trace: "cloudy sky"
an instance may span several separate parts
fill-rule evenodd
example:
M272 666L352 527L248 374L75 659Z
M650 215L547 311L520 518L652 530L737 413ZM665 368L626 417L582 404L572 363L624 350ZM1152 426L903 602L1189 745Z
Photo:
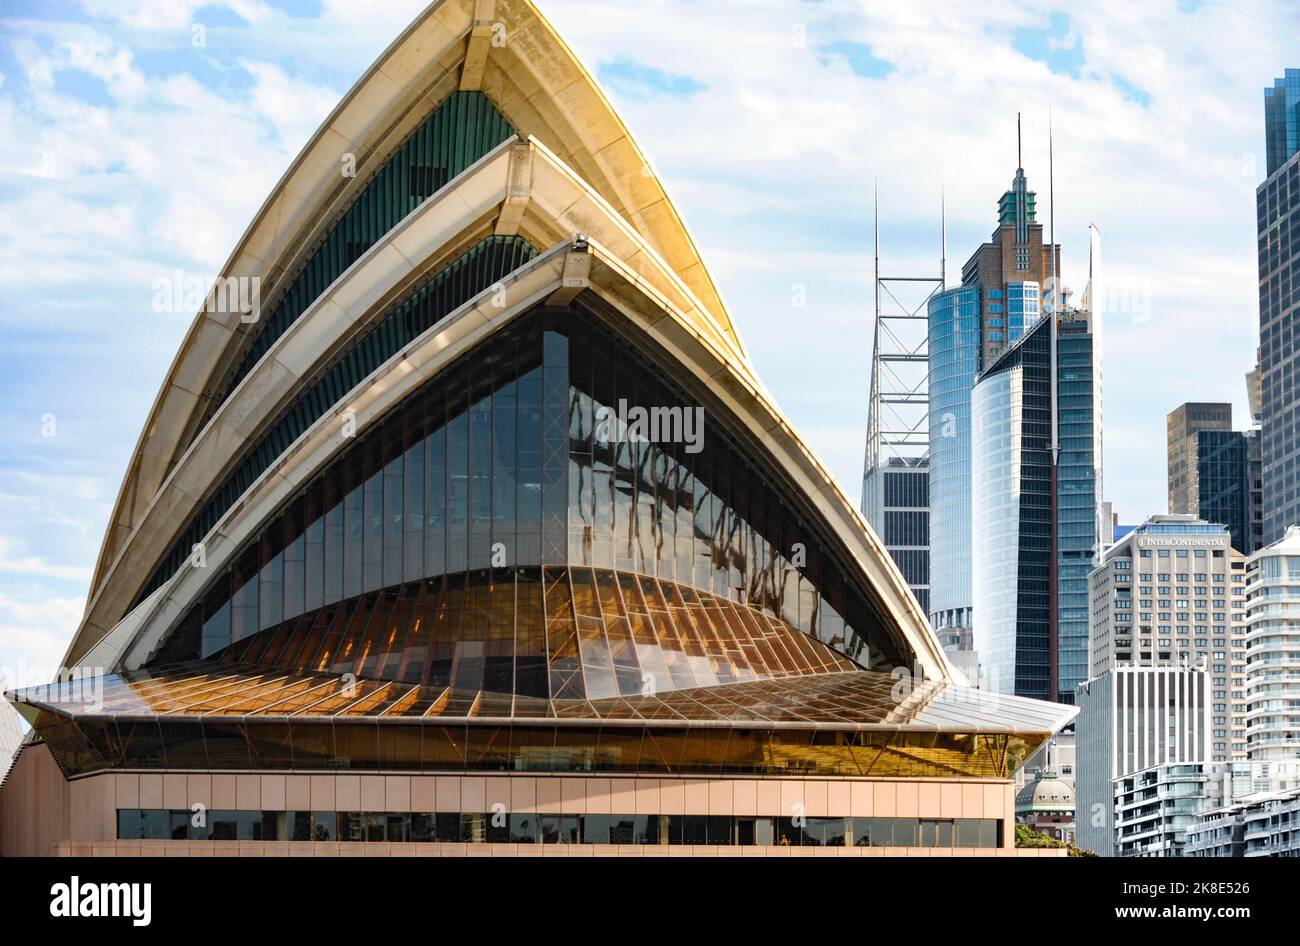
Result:
M1045 207L1049 101L1055 132L1056 221L1067 285L1084 286L1088 223L1099 227L1114 309L1106 316L1105 491L1127 523L1165 509L1164 416L1184 400L1230 400L1245 421L1244 379L1257 343L1253 193L1263 174L1262 88L1287 65L1300 66L1296 6L1290 2L1096 2L993 0L979 4L873 0L701 2L697 0L538 0L634 129L700 244L762 376L787 413L854 499L860 490L871 337L871 193L879 180L884 266L896 274L932 272L939 256L939 194L946 192L950 260L956 268L994 228L996 204L1016 166L1016 113L1024 115L1024 165ZM0 637L0 666L20 678L56 665L84 607L85 590L123 468L192 314L158 314L151 306L153 280L174 270L214 274L274 183L332 106L425 4L419 0L0 0Z

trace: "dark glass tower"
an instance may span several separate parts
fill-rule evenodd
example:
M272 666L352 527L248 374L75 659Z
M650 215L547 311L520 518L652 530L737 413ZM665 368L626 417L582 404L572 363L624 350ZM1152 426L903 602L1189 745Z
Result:
M1269 175L1257 190L1260 333L1259 363L1262 403L1263 542L1270 543L1281 538L1287 525L1300 522L1300 391L1296 376L1300 366L1300 342L1297 338L1297 288L1291 274L1300 259L1300 171L1297 105L1300 101L1300 70L1290 69L1265 92L1266 137Z
M1071 310L1061 314L1057 342L1057 420L1059 451L1053 466L1051 336L1050 321L1041 320L979 376L971 395L972 461L972 571L975 614L974 641L989 690L1072 703L1076 686L1087 679L1088 617L1088 575L1094 566L1098 539L1098 495L1100 488L1099 389L1093 332L1087 314Z
M1202 431L1197 434L1197 457L1199 492L1199 518L1226 525L1231 535L1233 547L1244 554L1250 554L1254 549L1251 528L1251 482L1250 441L1245 433L1237 431Z
M1247 556L1260 546L1255 532L1259 501L1256 486L1259 457L1259 439L1256 430L1233 431L1231 403L1188 402L1168 414L1168 501L1170 513L1191 515L1229 528L1233 547Z
M1273 87L1265 89L1265 110L1267 171L1270 176L1285 164L1300 148L1300 69L1286 68L1282 77L1275 78Z

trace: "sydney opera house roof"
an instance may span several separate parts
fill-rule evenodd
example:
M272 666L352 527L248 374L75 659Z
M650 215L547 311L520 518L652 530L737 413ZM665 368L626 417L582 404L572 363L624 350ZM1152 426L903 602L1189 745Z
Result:
M1073 708L970 690L952 669L889 555L759 382L732 317L675 207L635 141L586 70L528 0L439 0L407 29L343 99L276 186L229 257L224 278L256 280L258 306L249 312L215 298L197 316L163 383L126 472L67 662L89 676L10 695L68 775L115 769L585 770L1007 777L1031 750L1073 718Z

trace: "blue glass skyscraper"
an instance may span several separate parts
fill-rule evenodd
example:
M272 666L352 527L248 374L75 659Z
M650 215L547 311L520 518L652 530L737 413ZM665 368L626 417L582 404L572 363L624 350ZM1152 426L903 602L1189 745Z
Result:
M1093 327L1088 317L1063 315L1058 328L1057 401L1059 449L1056 474L1056 545L1057 701L1072 702L1077 685L1088 680L1089 597L1087 580L1100 554L1098 509L1101 501L1101 446L1100 371Z
M945 644L971 625L971 588L970 395L981 359L981 292L979 286L963 286L935 294L928 303L930 476L930 530L940 541L932 543L930 563L931 596L930 618Z
M1300 150L1300 69L1286 68L1282 77L1275 78L1273 87L1264 89L1265 103L1267 174L1271 176Z
M1088 575L1094 566L1099 537L1100 451L1100 381L1090 317L1084 311L1062 311L1058 322L1056 414L1059 450L1053 463L1051 321L1041 319L979 376L971 395L973 641L984 673L983 686L1002 692L1072 703L1075 686L1087 679L1088 613Z
M1292 277L1300 263L1300 70L1288 68L1272 89L1265 89L1266 138L1269 176L1257 189L1259 287L1262 485L1263 543L1272 543L1282 538L1287 526L1300 522L1300 381L1300 283Z

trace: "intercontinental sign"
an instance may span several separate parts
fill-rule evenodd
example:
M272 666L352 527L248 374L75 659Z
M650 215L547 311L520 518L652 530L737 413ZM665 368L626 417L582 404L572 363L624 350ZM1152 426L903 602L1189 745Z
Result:
M1220 547L1222 543L1222 537L1199 536L1201 537L1138 537L1137 542L1138 548L1167 547Z

